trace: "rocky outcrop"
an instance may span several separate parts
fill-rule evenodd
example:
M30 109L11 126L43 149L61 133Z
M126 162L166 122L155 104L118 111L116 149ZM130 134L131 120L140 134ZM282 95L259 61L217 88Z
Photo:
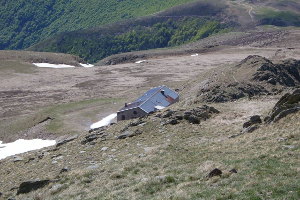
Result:
M296 87L300 85L300 60L290 59L284 60L276 64L266 58L256 55L251 55L244 59L237 65L221 73L217 73L203 85L202 84L197 95L196 102L216 102L216 103L232 101L245 97L250 98L255 96L266 95L277 93L287 88Z
M203 89L199 91L198 96L205 100L207 102L212 102L219 103L231 101L246 97L250 98L254 96L265 95L269 93L263 86L242 82L243 83L234 82L236 83L224 84L216 85L215 87L211 88Z
M279 85L288 87L292 87L296 86L300 84L300 60L290 59L288 60L282 61L282 62L278 64L274 64L270 61L261 65L257 70L257 71L253 76L253 80L261 81L274 85Z
M293 93L288 93L283 96L276 104L270 113L265 119L265 122L269 123L271 122L275 122L288 115L292 113L294 113L300 111L300 89L296 89Z
M219 111L213 107L208 106L206 105L202 105L204 106L197 107L193 109L184 111L182 110L178 111L174 111L170 110L165 111L165 113L156 115L158 117L162 118L162 120L166 120L163 123L163 125L165 125L169 124L174 125L178 124L181 120L185 120L192 124L200 124L201 121L204 121L210 118L211 118L212 115L215 114L219 113Z

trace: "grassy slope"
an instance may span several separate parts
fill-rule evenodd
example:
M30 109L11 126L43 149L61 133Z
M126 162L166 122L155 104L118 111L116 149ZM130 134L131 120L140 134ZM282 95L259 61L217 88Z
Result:
M66 1L48 0L47 1L41 0L35 1L18 0L14 1L0 1L0 49L23 49L41 40L60 32L69 31L92 27L110 23L125 19L137 17L151 14L179 4L185 3L194 0L167 0L163 1L157 0L125 0L121 1L109 0L90 0L88 3L83 0L70 0Z
M299 113L291 115L275 124L265 125L257 131L231 139L227 137L240 132L243 121L237 113L249 112L255 110L261 114L266 114L276 101L268 99L256 99L249 102L246 100L214 106L222 112L213 118L198 125L193 125L183 122L174 126L170 125L162 126L157 118L149 118L145 126L137 128L143 131L142 135L137 136L123 140L115 140L115 138L128 122L120 123L107 129L110 136L105 140L97 140L96 145L83 145L79 142L84 139L84 136L73 142L63 146L55 151L50 151L41 159L32 161L25 165L23 163L3 162L4 168L0 169L2 175L6 174L2 179L3 184L11 180L17 185L18 181L27 180L33 177L42 179L56 177L59 181L27 195L22 195L18 198L32 197L38 199L73 199L77 198L86 199L186 199L252 199L300 199L299 180L299 164L298 160L299 152ZM216 167L223 171L223 176L206 179L207 174ZM70 172L59 174L61 167L71 168ZM58 159L56 164L50 164L56 155L63 156L63 159ZM14 169L15 173L7 173L5 168ZM228 173L233 168L237 170L237 174ZM101 147L109 147L107 151L101 151ZM29 157L35 157L39 153L34 153ZM290 149L284 145L295 146ZM22 176L15 177L20 172ZM47 174L41 173L45 171L49 172ZM36 167L30 169L31 165Z

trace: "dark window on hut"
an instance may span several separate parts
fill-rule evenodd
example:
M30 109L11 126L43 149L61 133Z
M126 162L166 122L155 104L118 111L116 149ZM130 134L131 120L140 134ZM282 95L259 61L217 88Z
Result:
M133 111L133 114L136 115L137 115L137 111Z
M125 120L125 115L123 115L121 116L122 120Z

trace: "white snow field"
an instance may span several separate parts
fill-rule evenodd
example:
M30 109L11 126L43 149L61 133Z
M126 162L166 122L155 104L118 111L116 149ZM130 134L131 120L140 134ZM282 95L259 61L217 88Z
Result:
M137 61L134 63L138 64L146 62L146 60L139 60L141 61Z
M94 65L90 64L84 64L80 63L81 66L87 68L94 67Z
M23 153L34 150L37 150L46 147L52 146L56 144L56 141L54 140L45 140L37 139L29 140L19 139L15 141L15 142L3 144L1 140L0 143L0 160L10 156L18 154Z
M104 118L100 121L92 124L90 127L90 129L100 128L101 127L109 125L117 116L117 113L114 113Z
M38 67L43 68L74 68L75 66L63 64L58 64L42 63L32 63Z
M63 64L58 64L42 63L33 63L33 65L34 65L41 68L57 68L55 69L64 68L74 68L75 66ZM95 65L90 64L86 64L80 63L81 66L85 68L95 67L93 66Z

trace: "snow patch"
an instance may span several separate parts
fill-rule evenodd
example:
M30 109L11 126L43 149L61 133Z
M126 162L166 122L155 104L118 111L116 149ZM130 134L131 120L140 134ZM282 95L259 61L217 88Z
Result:
M18 154L23 153L34 150L37 150L46 147L52 146L56 144L56 141L54 140L45 140L37 139L29 140L19 139L14 142L10 143L2 144L2 141L0 141L0 160L10 156Z
M101 127L109 125L113 119L114 120L117 116L117 113L114 113L104 118L100 121L95 123L90 126L90 129L100 128Z
M32 64L38 66L36 67L45 68L74 68L75 66L63 64L58 64L42 63L34 63Z
M158 105L154 107L159 110L166 108L164 106L160 106Z
M80 63L81 66L87 68L94 67L94 65L90 64L86 64Z
M195 57L193 56L198 56L200 54L195 53L197 54L193 54L190 56Z
M134 63L138 64L146 62L146 60L139 60L141 61L137 61Z

